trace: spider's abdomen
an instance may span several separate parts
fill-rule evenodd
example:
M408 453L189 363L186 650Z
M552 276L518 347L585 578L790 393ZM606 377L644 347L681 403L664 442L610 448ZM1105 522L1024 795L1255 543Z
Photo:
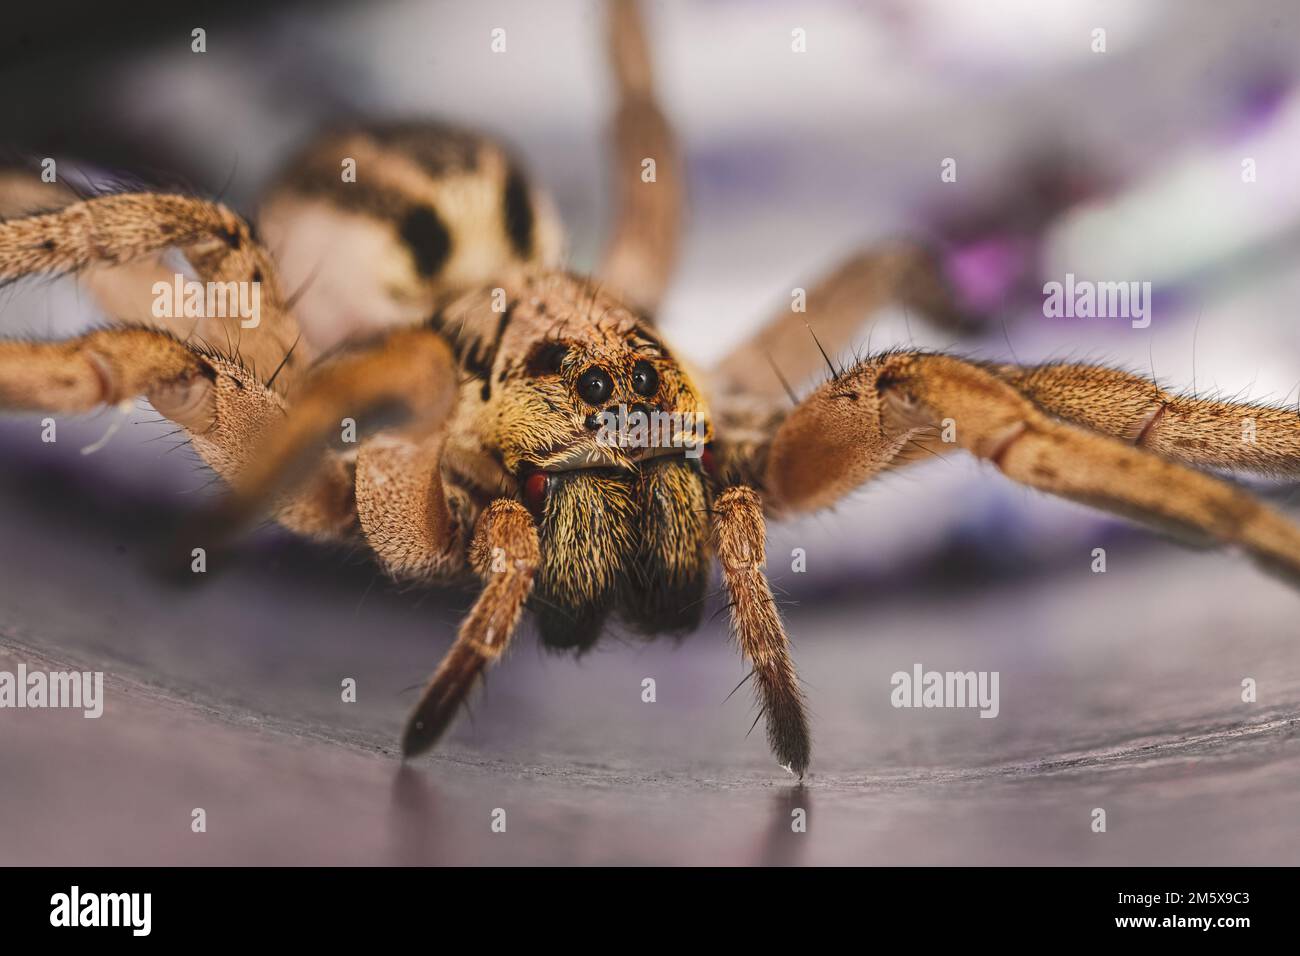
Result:
M258 222L271 247L277 250L286 293L300 295L296 307L307 346L319 351L390 326L422 321L442 296L493 282L522 265L555 265L562 254L562 232L548 197L530 186L520 164L500 144L474 133L431 123L398 123L381 126L341 129L324 134L300 151L260 205Z

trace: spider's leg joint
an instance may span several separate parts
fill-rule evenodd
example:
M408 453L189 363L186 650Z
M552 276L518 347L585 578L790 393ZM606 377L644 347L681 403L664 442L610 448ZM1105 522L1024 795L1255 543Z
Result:
M1002 471L1006 456L1014 444L1024 436L1029 429L1028 424L1022 421L1011 425L1000 435L996 436L985 457Z

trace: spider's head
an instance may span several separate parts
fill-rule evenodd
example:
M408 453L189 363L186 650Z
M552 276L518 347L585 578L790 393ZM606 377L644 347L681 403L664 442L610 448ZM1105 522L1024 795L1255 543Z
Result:
M534 603L545 644L583 649L595 641L609 612L617 612L633 627L650 633L686 629L697 621L708 572L708 444L713 434L702 398L690 375L642 318L582 279L552 275L534 281L516 294L498 322L499 335L486 380L475 396L479 402L475 430L514 481L516 492L538 519L543 562L534 587Z

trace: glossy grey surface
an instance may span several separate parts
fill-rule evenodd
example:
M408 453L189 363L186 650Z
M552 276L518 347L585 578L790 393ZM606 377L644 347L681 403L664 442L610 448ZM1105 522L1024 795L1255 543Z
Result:
M411 693L446 647L468 594L437 598L388 590L364 563L262 537L197 590L164 589L139 566L145 543L132 529L158 502L127 495L115 521L97 492L72 513L57 504L57 482L41 491L10 489L0 505L1 668L102 669L107 673L106 710L98 721L57 710L0 710L0 863L67 863L544 863L1296 863L1300 836L1299 654L1294 650L1294 595L1230 556L1187 554L1156 542L1112 550L1106 575L1081 568L1048 581L800 603L802 578L774 566L816 721L813 770L802 788L771 762L744 691L725 699L744 672L716 621L679 646L612 641L581 661L545 656L526 633L438 753L403 767L392 751ZM969 710L894 709L889 676L918 662L927 668L1000 671L1000 714L988 721ZM1242 678L1258 680L1259 704L1240 703ZM358 681L357 703L342 703L340 685L347 676ZM808 833L789 832L794 808L808 811ZM190 832L191 810L207 811L207 833ZM1107 833L1090 832L1095 807L1108 811ZM657 702L640 700L644 677L656 679ZM489 829L496 808L506 810L506 833Z

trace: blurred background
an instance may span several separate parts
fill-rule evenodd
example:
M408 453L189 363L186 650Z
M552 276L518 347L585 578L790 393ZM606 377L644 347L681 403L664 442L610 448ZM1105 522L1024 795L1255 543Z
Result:
M96 453L81 455L117 420L116 412L59 423L59 442L41 443L38 416L0 419L0 670L19 660L106 670L110 697L101 721L61 712L0 711L0 862L1230 863L1300 860L1297 597L1232 554L1193 552L1120 521L1016 487L972 460L935 461L876 482L834 512L770 529L769 560L814 713L815 763L802 788L771 762L744 691L724 699L745 672L717 615L686 642L643 644L617 633L581 662L541 654L527 629L439 753L401 769L392 753L404 714L474 596L393 589L363 554L312 549L267 530L196 593L166 591L143 568L142 542L210 494L209 477L144 406ZM681 268L660 320L674 346L707 365L850 251L886 237L921 236L943 250L945 271L983 323L960 341L899 310L864 317L861 349L916 343L999 360L1095 359L1152 374L1170 387L1275 402L1300 402L1300 177L1300 8L1277 2L951 2L685 0L645 5L661 97L685 148L690 196ZM420 2L171 4L145 1L121 19L83 3L9 10L0 37L0 134L10 166L56 157L61 178L85 184L158 183L218 196L247 213L284 158L321 124L342 118L434 117L480 127L507 139L558 201L579 271L596 262L608 219L605 125L610 106L599 3ZM1000 671L1001 714L891 708L889 676L918 662L928 669ZM1152 323L1044 318L1042 284L1065 275L1153 283ZM43 337L73 332L101 318L75 283L34 280L0 289L0 333ZM1294 512L1291 485L1255 487ZM190 809L208 808L209 833L190 833ZM790 834L790 809L809 810L808 833ZM507 835L488 830L496 807L512 815ZM341 703L339 682L357 679L358 703ZM1093 808L1108 809L1108 833L1090 831ZM1259 683L1258 703L1240 702L1245 677ZM645 676L657 679L658 702L640 701ZM488 48L496 27L508 31L504 56ZM206 30L207 53L190 52L193 28ZM1091 572L1095 547L1107 548L1107 573ZM793 30L806 31L807 53L791 52ZM793 548L807 551L807 571L791 570Z

